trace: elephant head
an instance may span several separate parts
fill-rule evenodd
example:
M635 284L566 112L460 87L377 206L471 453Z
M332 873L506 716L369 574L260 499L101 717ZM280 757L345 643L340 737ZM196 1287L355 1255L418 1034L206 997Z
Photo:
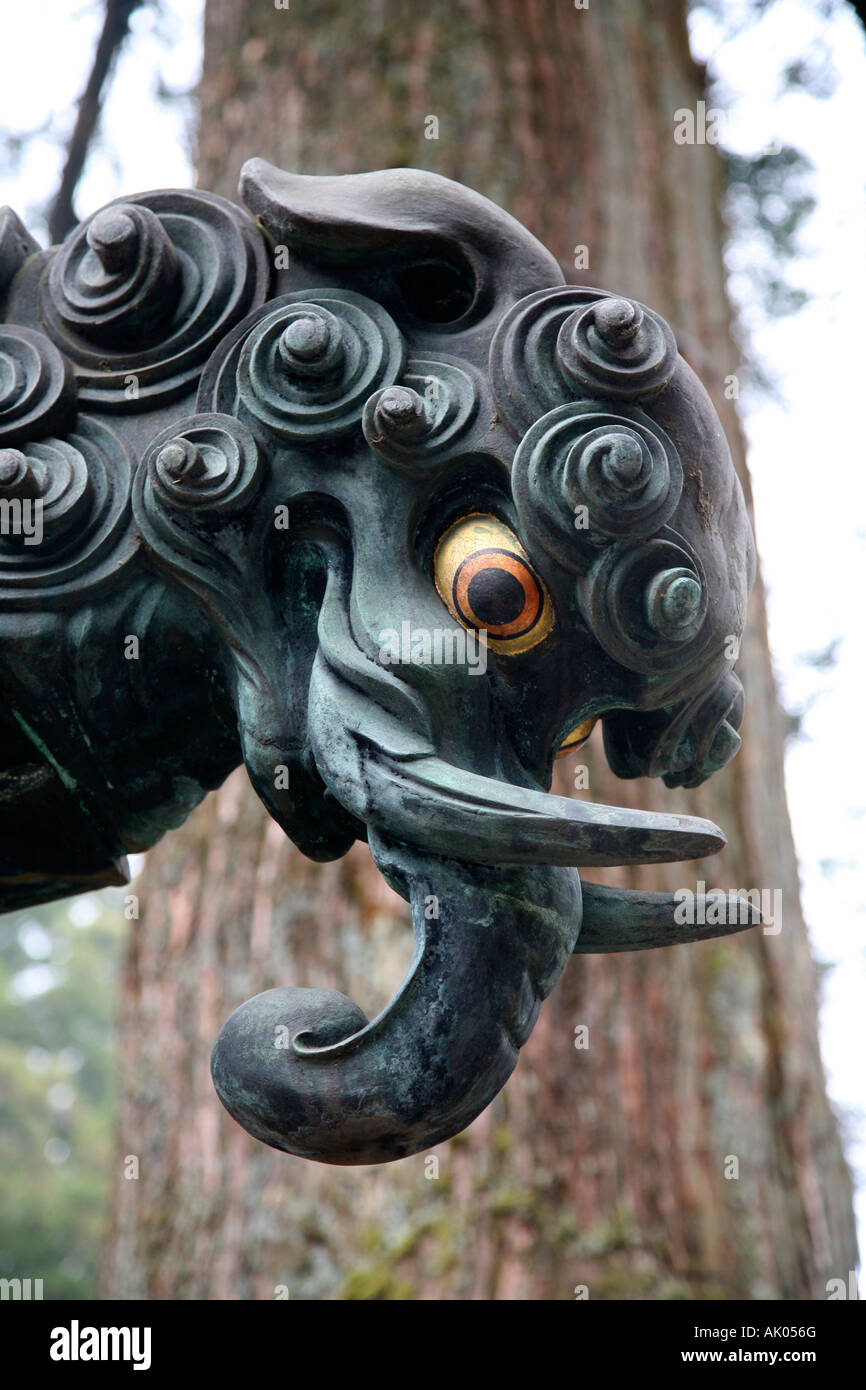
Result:
M411 905L416 948L402 989L374 1021L340 993L295 987L270 990L241 1005L223 1027L213 1052L212 1073L223 1104L250 1133L272 1146L328 1163L369 1163L401 1158L459 1132L507 1081L541 1006L575 951L635 949L739 929L676 930L671 898L581 885L579 867L678 861L712 854L725 840L713 823L685 816L620 809L549 794L554 757L577 746L601 717L609 762L619 776L661 775L668 785L697 786L738 749L743 691L732 669L755 565L744 501L717 416L662 318L636 301L565 283L556 260L516 221L479 195L433 174L405 169L327 179L289 175L255 159L244 167L240 193L259 224L242 295L197 354L175 348L172 399L138 418L130 530L147 594L159 593L194 637L200 700L205 678L264 806L305 855L329 861L365 838L380 872ZM134 330L162 343L184 305L181 281L196 250L172 209L126 204L83 236L102 262L78 273L78 295L122 262L124 240L134 236L140 279ZM69 248L40 311L60 357L74 328ZM96 368L87 380L91 416L108 410ZM174 797L182 815L208 782L196 744L196 795ZM128 331L113 315L102 336L110 352ZM233 759L221 750L208 775L217 782ZM275 268L267 282L256 269L264 247Z

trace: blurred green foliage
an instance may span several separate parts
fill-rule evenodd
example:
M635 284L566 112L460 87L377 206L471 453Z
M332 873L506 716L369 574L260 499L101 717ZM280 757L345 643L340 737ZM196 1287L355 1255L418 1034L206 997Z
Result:
M753 303L761 306L766 317L777 318L798 311L809 298L801 287L790 284L782 267L802 253L798 240L802 228L816 206L813 188L814 169L809 158L788 145L749 158L727 152L728 192L727 215L731 227L751 249L747 262Z
M0 916L0 1277L42 1279L44 1299L93 1297L106 1218L114 1153L114 1026L121 947L127 926L121 889Z

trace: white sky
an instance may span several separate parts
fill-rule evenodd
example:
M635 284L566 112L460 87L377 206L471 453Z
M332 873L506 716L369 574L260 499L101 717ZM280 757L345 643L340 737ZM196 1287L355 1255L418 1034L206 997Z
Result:
M832 1097L843 1117L848 1153L859 1181L858 1211L862 1245L866 1248L866 1121L863 1074L866 985L866 901L862 844L866 820L866 758L860 721L866 666L866 583L866 472L862 429L854 424L861 403L866 277L866 41L852 11L842 11L828 24L820 18L815 0L779 0L762 20L731 41L706 9L694 12L691 28L694 53L722 79L731 119L725 140L741 153L753 153L777 139L805 151L817 168L811 190L818 201L786 276L813 296L796 315L765 324L750 298L749 263L756 250L743 238L728 249L732 293L749 320L757 356L781 386L782 404L757 395L742 400L750 446L758 539L769 595L772 651L784 703L803 715L803 736L791 745L786 764L788 796L801 867L805 910L817 959L831 965L823 986L822 1047ZM186 132L195 110L190 102L158 103L157 80L174 92L194 88L200 68L203 0L162 0L157 19L149 8L133 16L134 39L120 61L106 108L106 138L90 157L75 203L81 217L117 195L193 182ZM102 20L100 0L61 4L55 0L0 0L0 130L38 130L54 117L53 127L31 141L19 176L0 181L0 203L14 206L40 240L46 233L35 212L58 182L63 155L57 140L68 135ZM799 92L781 95L781 73L788 62L809 52L817 40L826 43L839 85L824 102ZM836 667L818 671L802 659L823 649L841 637ZM724 25L731 30L745 0L726 0Z

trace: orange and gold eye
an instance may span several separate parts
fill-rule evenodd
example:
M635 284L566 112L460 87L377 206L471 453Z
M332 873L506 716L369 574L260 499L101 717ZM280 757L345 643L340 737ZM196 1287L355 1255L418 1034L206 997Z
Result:
M548 635L553 625L552 607L545 587L530 565L528 558L514 533L494 516L475 514L457 520L441 538L434 556L434 574L437 590L453 616L466 627L486 631L489 648L499 652L517 654L533 648Z
M577 750L589 737L597 721L597 717L593 716L579 724L566 735L555 754L556 759L565 756Z

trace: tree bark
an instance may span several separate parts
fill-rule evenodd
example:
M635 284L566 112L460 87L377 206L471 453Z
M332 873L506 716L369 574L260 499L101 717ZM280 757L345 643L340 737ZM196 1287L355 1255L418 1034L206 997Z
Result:
M439 1170L422 1155L380 1168L334 1170L277 1153L252 1141L220 1108L207 1071L211 1042L233 1007L260 989L287 982L329 986L355 997L370 1014L397 986L411 954L407 912L357 844L344 861L321 867L302 859L260 809L240 770L150 856L140 887L141 919L130 939L123 998L120 1153L140 1156L138 1181L119 1175L103 1288L121 1298L271 1298L281 1286L292 1298L569 1299L584 1285L590 1298L825 1298L828 1278L845 1277L856 1261L850 1184L818 1054L814 969L799 903L797 869L783 787L783 738L758 579L739 668L748 695L741 753L729 768L692 793L612 777L596 735L579 758L589 765L591 799L710 816L729 834L728 850L707 864L598 872L594 877L646 889L712 886L782 890L783 930L632 955L575 958L547 1004L506 1090L466 1132L434 1151ZM712 146L674 143L674 112L702 97L701 77L689 54L684 5L612 0L579 10L561 0L432 0L419 10L387 0L356 7L338 0L280 11L254 0L208 0L200 137L200 185L233 197L241 161L254 153L301 173L344 173L405 163L461 179L509 209L570 266L577 245L588 247L589 267L579 278L635 297L665 314L717 404L748 496L742 434L722 383L736 367L722 257L723 166ZM576 1026L587 1025L589 1047L575 1048ZM439 139L424 138L431 114L439 118Z

